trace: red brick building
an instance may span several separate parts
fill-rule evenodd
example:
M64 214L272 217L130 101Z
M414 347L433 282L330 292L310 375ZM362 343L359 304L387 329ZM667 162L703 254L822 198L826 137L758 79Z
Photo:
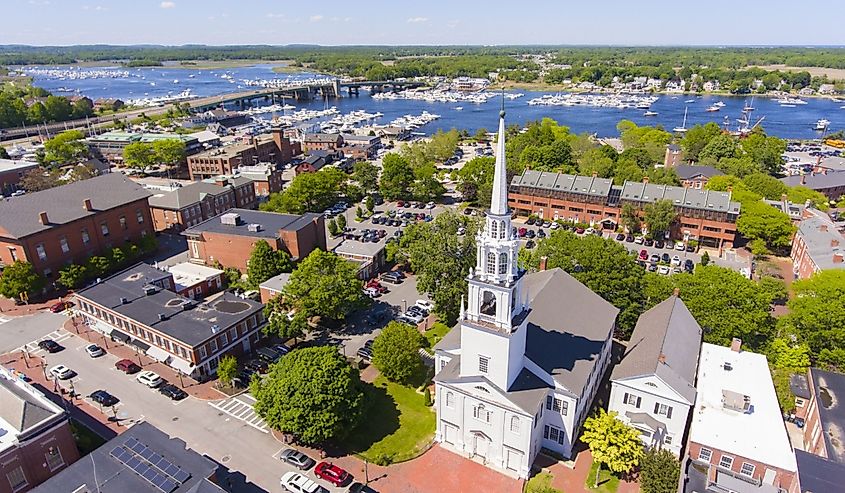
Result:
M72 262L79 263L102 251L140 240L143 236L154 233L148 201L149 192L119 173L111 173L43 191L24 195L0 202L0 263L8 265L17 260L30 262L37 272L47 277L48 281L56 281L60 268Z
M686 188L703 189L709 180L715 176L723 175L724 173L711 166L687 165L676 165L674 169L679 178L682 186Z
M181 231L204 221L231 208L255 208L258 202L254 182L248 178L237 176L233 177L219 176L213 179L192 183L169 192L156 193L149 198L149 203L155 231Z
M837 226L824 212L807 209L810 217L799 222L798 227L792 242L791 256L795 278L800 279L807 279L817 272L830 269L845 269L845 238Z
M292 144L290 140L283 136L281 128L274 128L270 136L251 137L249 141L217 148L187 157L189 175L193 181L221 175L232 175L238 167L245 165L252 165L265 162L281 165L290 163L292 156L297 155L301 152L298 144Z
M48 399L39 391L5 368L0 367L0 427L4 432L0 437L0 478L0 493L20 493L28 491L44 482L79 459L79 453L71 431L68 417L63 409Z
M664 159L664 167L669 168L674 167L682 163L682 149L677 145L673 144L669 144L666 148Z
M235 267L246 273L247 263L255 243L260 240L266 240L273 249L287 251L294 260L303 259L315 249L326 249L325 225L323 215L315 213L308 213L301 215L291 215L241 209L232 209L182 232L188 239L189 261L215 266L217 262L226 267Z
M322 150L336 150L344 145L344 138L339 134L310 133L304 135L302 140L303 150L307 151Z
M19 189L18 185L22 177L30 171L39 167L37 163L26 161L18 160L0 159L0 196L7 196Z
M167 270L172 276L174 285L173 290L178 294L187 298L200 300L223 289L223 275L224 271L210 267L189 262L183 262L168 267Z
M736 220L740 211L740 203L730 201L731 193L691 189L673 186L649 184L647 177L642 183L627 181L621 186L614 185L610 179L526 170L523 174L514 177L510 185L508 201L510 208L518 214L526 215L535 214L547 220L563 220L586 223L607 229L614 229L618 226L622 207L627 203L642 212L645 205L661 200L670 200L675 206L678 217L670 233L673 239L695 240L704 246L716 248L732 248L736 233Z
M255 187L255 193L259 200L266 199L272 193L277 193L282 190L284 182L282 178L283 172L279 166L271 163L260 163L256 165L246 166L241 166L236 170L237 176L246 178L252 181Z

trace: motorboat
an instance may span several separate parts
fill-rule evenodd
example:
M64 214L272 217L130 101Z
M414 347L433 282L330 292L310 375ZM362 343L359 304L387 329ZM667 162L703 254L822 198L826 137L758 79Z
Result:
M815 130L819 131L823 131L827 129L829 126L831 122L829 120L825 119L818 119L815 125Z
M658 112L653 111L649 110L644 113L643 116L647 117L656 116L658 115Z
M705 109L706 112L716 112L720 111L720 107L715 105L712 105Z

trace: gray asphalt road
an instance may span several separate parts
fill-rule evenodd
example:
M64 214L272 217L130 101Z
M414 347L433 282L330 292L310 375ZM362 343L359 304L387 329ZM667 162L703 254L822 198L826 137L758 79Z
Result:
M32 341L41 339L61 327L68 316L61 314L54 314L48 311L32 315L15 317L4 316L0 312L0 354L7 353L23 346Z

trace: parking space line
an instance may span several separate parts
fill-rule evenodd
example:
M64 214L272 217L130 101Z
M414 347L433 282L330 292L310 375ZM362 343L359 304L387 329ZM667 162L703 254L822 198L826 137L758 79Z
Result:
M264 433L269 433L269 430L262 418L256 414L251 404L241 401L238 397L233 397L221 401L209 402L209 405L238 420Z

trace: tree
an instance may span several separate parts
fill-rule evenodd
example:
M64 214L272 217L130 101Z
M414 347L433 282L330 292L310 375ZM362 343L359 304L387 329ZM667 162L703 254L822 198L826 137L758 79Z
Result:
M222 383L226 386L230 386L237 374L238 369L236 358L232 355L224 355L219 361L216 371L217 376L221 383Z
M598 149L590 149L582 155L578 162L578 169L580 174L589 176L596 172L597 177L607 178L612 176L615 165L614 161Z
M723 158L739 157L739 146L735 137L724 134L719 134L712 138L700 152L699 157L702 160L709 158L715 159L717 161Z
M44 154L41 162L49 166L61 166L78 161L87 155L88 149L84 141L84 135L81 131L75 130L69 130L61 133L50 139L44 143Z
M123 161L126 166L136 168L143 170L156 163L156 154L151 144L144 142L134 142L126 146L123 151Z
M373 195L368 195L365 199L365 206L369 214L373 214L375 207L375 201L372 196Z
M581 441L588 445L595 461L617 474L629 472L638 465L644 454L643 444L638 431L616 418L616 412L607 413L604 409L600 408L598 413L587 418L584 423ZM596 472L595 487L598 487L601 467Z
M361 188L365 194L369 194L378 190L378 179L379 171L377 167L369 162L362 161L354 163L352 178Z
M307 212L321 212L335 203L340 195L340 189L346 180L346 175L337 168L324 168L314 173L304 173L296 176L291 182L289 187L282 192L271 194L269 200L261 205L261 210L286 213L299 214Z
M20 186L25 190L29 192L35 192L49 189L61 185L60 174L59 169L47 170L36 168L26 172L19 182Z
M781 157L786 150L787 144L785 140L775 137L767 136L761 132L752 132L751 134L740 140L740 145L745 154L750 157L757 167L765 173L772 175L778 175L782 173L782 159ZM779 197L768 197L774 199L778 199Z
M171 167L179 165L186 157L186 146L184 141L180 139L162 139L154 142L152 146L155 156L155 161L166 166Z
M380 184L381 193L386 200L392 200L408 198L410 195L410 188L413 183L415 178L414 173L407 160L398 154L394 153L390 153L384 156Z
M340 230L338 227L337 222L335 218L333 218L328 221L327 226L330 235L333 236L337 236L340 234Z
M427 164L414 169L415 180L412 186L412 194L415 199L422 202L427 202L439 198L445 193L445 189L436 176L436 170L435 166L431 164Z
M785 213L761 201L749 202L742 202L742 210L737 222L737 231L750 240L758 239L764 242L767 247L774 249L784 249L790 246L795 229L789 216Z
M10 157L8 153L5 148L5 147L0 146L0 159L10 159Z
M655 449L653 448L646 451L640 462L640 475L639 479L640 487L643 493L675 493L678 489L678 485L680 474L680 465L678 459L669 451L665 449Z
M487 136L488 132L486 128L482 127L481 127L476 130L476 131L473 137L474 140L479 141L483 141L487 140Z
M773 320L770 313L771 295L765 291L755 282L732 270L714 265L702 266L697 267L693 275L673 276L682 300L704 330L704 342L720 345L728 345L735 336L742 339L746 345L754 349L761 348L773 332Z
M92 256L87 260L85 268L91 277L101 277L111 269L111 263L107 257L103 256Z
M44 287L46 280L34 270L32 264L17 259L16 261L5 267L0 275L0 294L8 298L18 298L23 292L27 295L38 292Z
M338 320L344 317L356 309L365 305L368 299L363 292L362 283L357 277L357 267L353 264L333 253L316 249L301 261L297 269L292 273L288 282L283 289L284 298L291 307L308 318L318 316Z
M492 196L492 187L494 175L495 158L491 157L477 157L470 160L459 170L455 173L457 177L457 189L461 192L463 199L476 205L484 205L489 204Z
M792 342L789 338L783 337L777 337L772 340L766 352L771 368L789 370L793 372L799 372L807 369L811 363L809 346L805 343Z
M778 320L778 330L782 333L795 335L798 341L805 343L809 346L812 363L818 365L827 366L840 371L845 370L845 333L842 329L845 325L845 270L822 270L808 279L795 281L792 285L794 295L787 304L789 312Z
M710 260L709 253L705 251L701 256L700 261L700 265L705 266L707 266L710 262Z
M310 328L306 315L301 312L294 312L291 316L291 307L285 303L283 296L278 295L268 301L264 309L264 313L268 320L268 324L264 330L269 335L274 335L282 339L295 338L302 337Z
M251 392L256 400L254 410L271 427L282 432L292 434L305 444L314 445L330 439L343 437L353 430L359 421L364 401L363 387L358 374L340 354L334 346L319 346L294 350L271 367L265 379L253 379L250 385Z
M73 107L67 98L51 95L46 98L44 103L44 107L50 120L55 121L65 121L71 118Z
M787 195L788 200L797 204L803 204L810 200L812 206L824 211L829 209L828 199L822 193L800 185L799 185L788 188Z
M783 280L768 275L760 278L759 283L760 288L768 294L774 304L784 304L788 299L788 292L785 284Z
M641 226L640 218L636 209L633 205L627 203L623 205L620 214L620 224L625 227L629 233L635 233L639 231Z
M476 254L475 235L479 226L478 222L452 211L447 211L435 217L433 221L414 224L407 228L404 235L400 237L397 255L408 259L412 269L417 275L417 287L419 291L428 293L435 302L434 312L449 325L455 322L459 313L461 296L467 292L465 279L470 267L474 267ZM457 234L458 228L465 228L467 232L463 235Z
M260 240L255 243L248 262L247 273L248 280L250 285L255 288L268 279L284 272L290 272L292 268L290 257L288 253L282 250L275 250L264 240Z
M376 338L373 343L373 364L378 368L379 372L392 382L407 383L414 377L419 375L423 370L423 365L419 352L422 345L423 339L417 328L407 324L391 321Z
M338 230L339 233L345 232L344 231L347 225L346 217L342 214L339 214L336 218L336 222Z
M644 221L648 226L650 234L652 238L662 238L670 229L672 224L675 220L677 215L673 204L671 200L661 200L647 204L644 208Z
M770 175L757 172L745 176L742 180L748 189L757 194L765 198L772 200L780 200L782 195L787 193L789 187L779 180Z
M684 158L689 161L698 161L701 152L713 138L721 134L722 131L718 124L711 122L704 125L696 125L689 129L680 142L680 144L684 152Z

